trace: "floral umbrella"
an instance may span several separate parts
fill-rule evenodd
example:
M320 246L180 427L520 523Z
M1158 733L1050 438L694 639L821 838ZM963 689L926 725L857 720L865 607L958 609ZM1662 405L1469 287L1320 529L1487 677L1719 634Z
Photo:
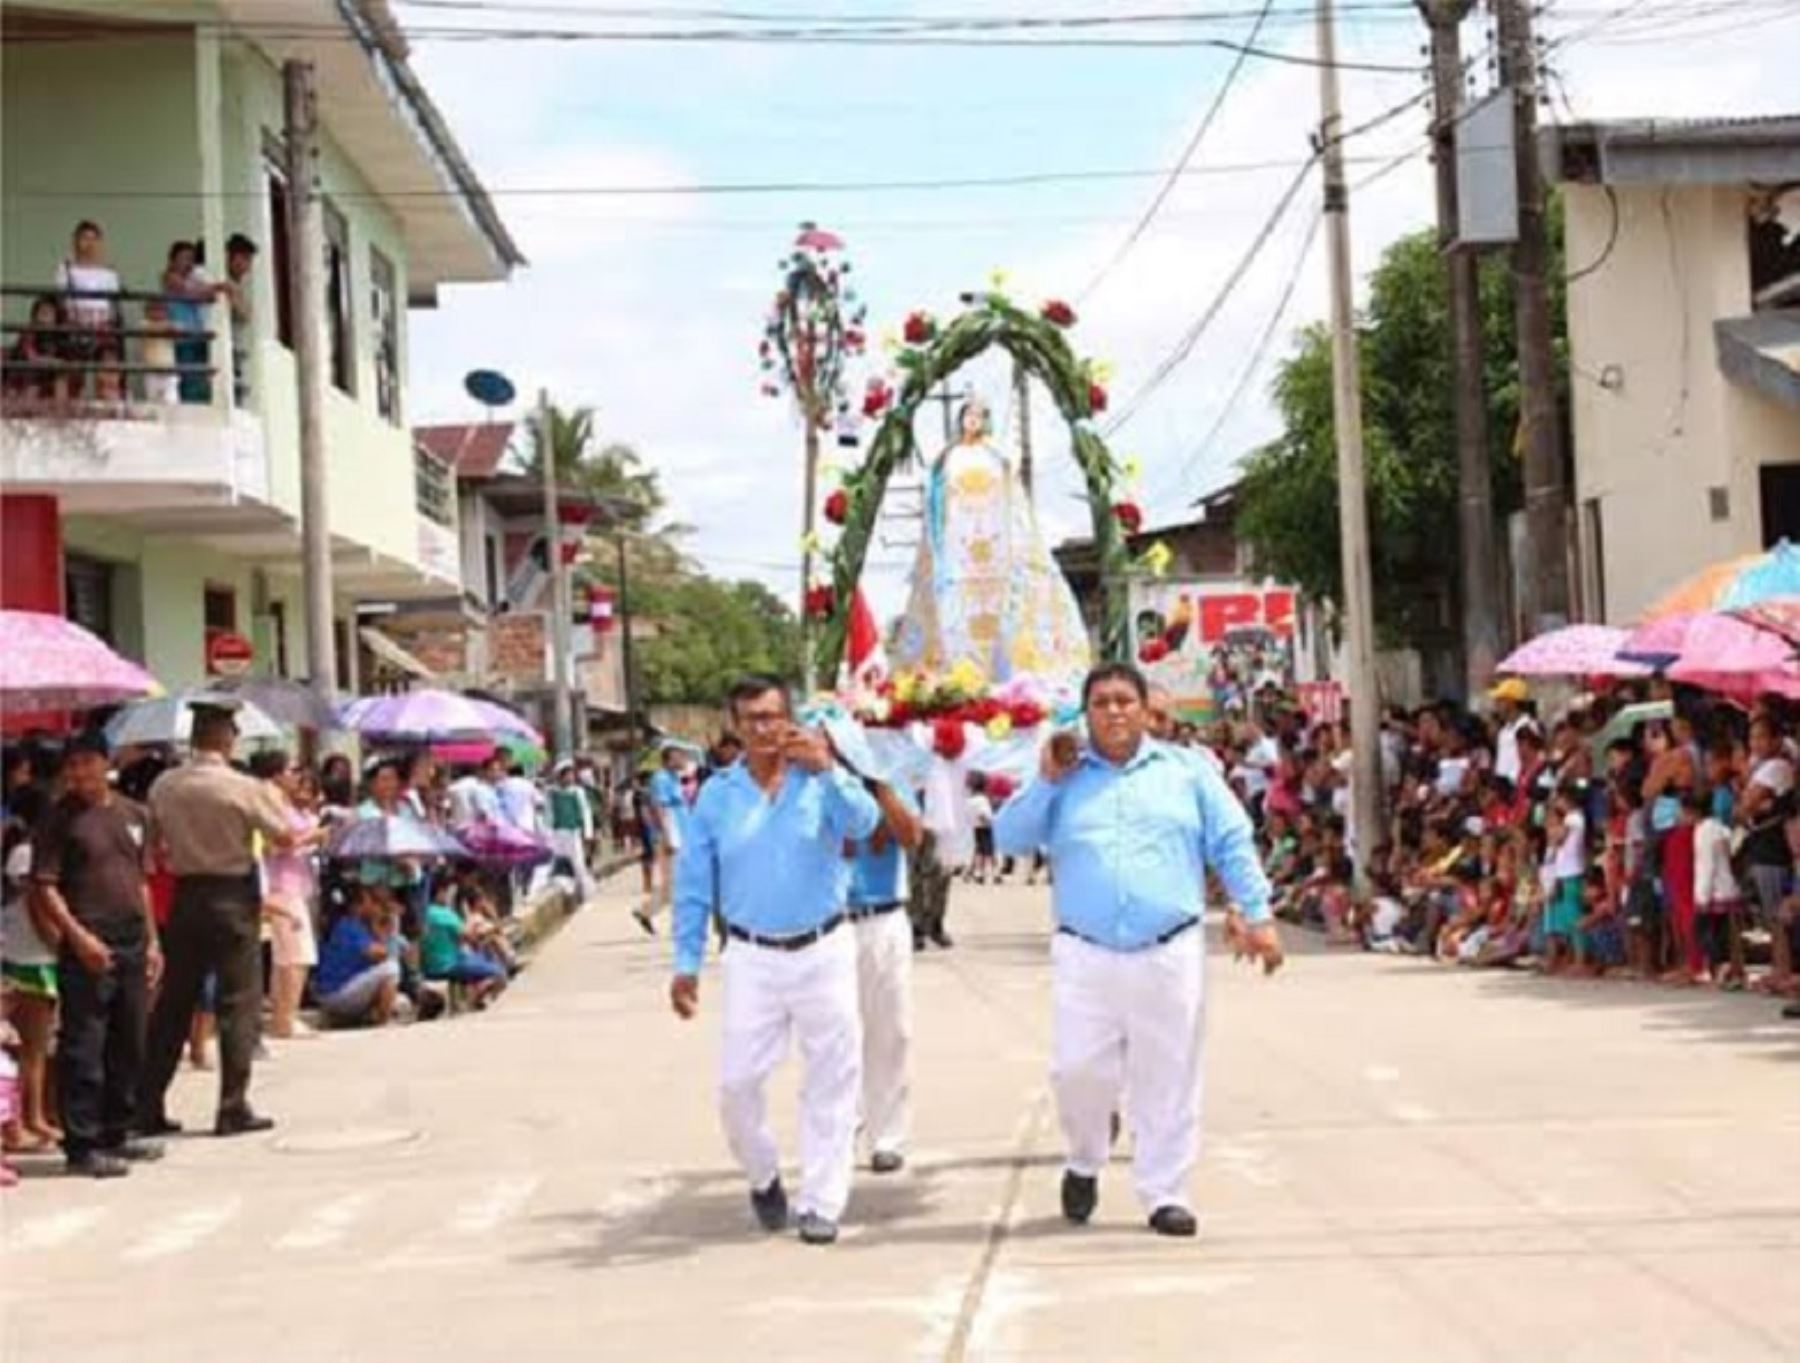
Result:
M1675 587L1644 612L1643 619L1648 622L1672 614L1740 609L1777 597L1800 597L1800 548L1784 540L1766 552L1728 560L1707 567Z
M56 614L0 609L0 704L7 710L23 712L89 707L138 698L155 693L159 686L146 670L122 657L86 629Z
M1650 669L1640 662L1622 659L1618 656L1628 632L1616 627L1588 624L1576 624L1547 632L1529 641L1508 655L1498 666L1498 672L1523 676L1629 676L1646 675Z

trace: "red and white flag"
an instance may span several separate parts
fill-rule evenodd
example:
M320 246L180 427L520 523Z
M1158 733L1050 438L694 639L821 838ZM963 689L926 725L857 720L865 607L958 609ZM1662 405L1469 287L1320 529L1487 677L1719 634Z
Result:
M853 685L872 686L886 676L887 664L878 623L860 587L853 594L849 616L846 644L845 660Z

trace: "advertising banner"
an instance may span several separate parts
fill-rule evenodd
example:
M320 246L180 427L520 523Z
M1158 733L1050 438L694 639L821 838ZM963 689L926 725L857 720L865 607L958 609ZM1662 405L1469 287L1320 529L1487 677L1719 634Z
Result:
M1270 684L1285 691L1293 690L1297 592L1286 587L1209 579L1163 579L1132 582L1130 593L1133 655L1153 686L1168 692L1179 715L1200 722L1246 711L1255 693Z

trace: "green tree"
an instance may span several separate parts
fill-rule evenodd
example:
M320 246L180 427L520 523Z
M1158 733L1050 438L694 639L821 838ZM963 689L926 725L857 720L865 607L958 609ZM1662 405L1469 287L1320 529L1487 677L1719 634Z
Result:
M634 610L653 626L653 633L637 645L637 674L646 702L718 704L734 677L753 671L773 674L791 681L798 679L799 624L785 603L759 583L748 581L729 583L697 574L650 586L634 597Z
M1454 604L1458 583L1458 472L1447 282L1434 233L1424 230L1391 243L1371 278L1368 305L1358 324L1372 561L1378 634L1389 644L1442 642L1445 603ZM1316 324L1300 331L1296 350L1279 368L1271 390L1284 430L1244 461L1237 525L1261 571L1294 584L1313 598L1336 603L1341 591L1330 343L1327 328ZM1511 273L1502 257L1484 259L1479 285L1495 514L1501 519L1521 504L1516 434L1519 406ZM1564 334L1559 218L1553 217L1553 302L1558 336ZM1567 382L1566 347L1559 346L1565 391Z

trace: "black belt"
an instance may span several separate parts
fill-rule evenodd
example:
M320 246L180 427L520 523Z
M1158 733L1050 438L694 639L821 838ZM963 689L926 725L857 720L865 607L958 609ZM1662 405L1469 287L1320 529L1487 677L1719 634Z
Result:
M1202 920L1196 916L1185 920L1161 934L1152 941L1139 946L1122 948L1113 944L1099 941L1068 926L1058 926L1057 932L1074 938L1092 946L1111 951L1138 952L1164 945L1178 938L1199 924Z
M846 915L841 912L832 916L815 929L795 936L770 937L752 933L734 924L726 923L725 929L729 938L772 950L791 952L809 947L827 936L846 921Z
M905 906L899 901L890 901L876 904L851 906L847 911L847 916L851 922L865 921L894 912Z

